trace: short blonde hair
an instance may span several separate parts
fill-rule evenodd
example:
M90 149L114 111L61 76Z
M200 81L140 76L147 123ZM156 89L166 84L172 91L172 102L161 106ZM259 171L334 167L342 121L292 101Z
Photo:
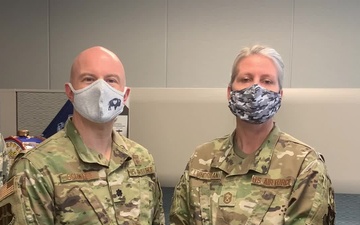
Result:
M275 49L260 45L255 45L251 47L247 47L243 48L235 59L232 68L231 80L230 81L229 86L231 86L235 79L239 71L238 71L237 67L240 62L246 57L252 55L259 54L269 58L273 61L277 69L278 81L280 89L281 90L283 86L284 72L284 64L282 59L280 55Z

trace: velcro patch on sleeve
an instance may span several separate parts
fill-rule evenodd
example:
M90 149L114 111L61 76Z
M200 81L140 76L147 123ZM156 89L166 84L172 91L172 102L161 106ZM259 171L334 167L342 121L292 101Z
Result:
M8 224L13 224L15 219L14 214L12 212L12 208L10 203L8 203L0 207L0 224L5 224L10 225Z

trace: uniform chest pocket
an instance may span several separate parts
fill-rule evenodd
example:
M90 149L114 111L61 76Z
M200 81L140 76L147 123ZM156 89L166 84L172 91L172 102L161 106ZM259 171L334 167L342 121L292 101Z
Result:
M147 224L151 224L152 222L155 203L155 195L154 195L156 186L154 181L151 179L151 175L146 175L142 176L129 177L126 181L125 179L121 184L110 185L111 193L114 204L115 212L115 216L118 224L139 224L144 222Z
M59 185L57 191L61 193L61 196L57 196L56 205L58 214L56 216L57 221L61 221L60 224L78 224L101 225L99 224L105 225L110 223L110 219L99 198L94 194L92 189L88 187L66 184L68 185Z
M274 192L267 190L260 190L256 188L251 190L252 191L248 193L240 188L237 188L233 186L223 186L219 192L217 199L215 195L213 197L214 201L212 201L211 210L212 217L216 224L232 224L235 220L237 224L252 225L256 225L263 224L263 219L265 215L268 211L275 197Z

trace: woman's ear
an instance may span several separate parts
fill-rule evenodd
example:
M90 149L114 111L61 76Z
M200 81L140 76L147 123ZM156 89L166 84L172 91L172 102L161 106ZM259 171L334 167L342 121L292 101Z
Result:
M230 98L230 94L232 90L232 89L231 85L228 85L227 90L227 97L228 101Z

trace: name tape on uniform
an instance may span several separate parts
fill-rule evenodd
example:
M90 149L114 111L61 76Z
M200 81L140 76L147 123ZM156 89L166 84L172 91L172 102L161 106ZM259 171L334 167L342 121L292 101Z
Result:
M200 171L202 170L192 169L189 172L189 176L190 176L202 179L211 180L217 180L221 179L222 172L220 171L216 172Z
M63 183L74 181L85 181L96 180L100 177L97 171L90 171L88 172L79 173L61 174L60 177L60 182Z

